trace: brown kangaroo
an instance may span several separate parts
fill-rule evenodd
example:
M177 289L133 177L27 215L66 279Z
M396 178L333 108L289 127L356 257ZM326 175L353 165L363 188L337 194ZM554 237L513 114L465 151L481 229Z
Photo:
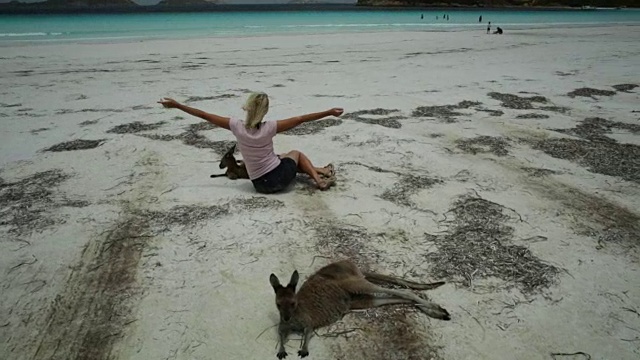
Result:
M429 316L437 319L450 320L450 314L438 305L423 299L408 290L398 290L381 287L373 283L387 283L402 286L416 290L427 290L436 288L444 284L444 282L421 284L390 276L367 272L361 272L354 263L348 260L343 260L324 266L308 278L296 294L296 288L299 278L298 272L294 271L287 286L282 286L276 275L270 274L270 282L276 294L276 305L280 314L279 332L279 349L277 356L280 360L288 356L284 346L291 332L301 333L304 338L298 356L305 357L309 354L308 343L314 330L331 324L339 320L349 311L396 304L412 304ZM374 294L384 294L388 296L378 297Z
M234 154L236 147L235 143L225 154L221 160L219 165L220 169L228 168L224 174L216 174L209 176L212 178L225 176L232 180L241 179L249 179L246 167L243 161L236 160L233 154Z

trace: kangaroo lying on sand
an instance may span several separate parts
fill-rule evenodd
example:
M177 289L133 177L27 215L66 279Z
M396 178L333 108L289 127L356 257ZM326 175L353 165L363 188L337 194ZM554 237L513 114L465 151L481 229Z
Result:
M280 360L288 356L284 346L290 332L303 333L303 339L301 350L297 353L301 357L305 357L309 354L308 347L309 340L314 330L331 324L340 320L348 311L395 304L413 304L427 315L437 319L450 320L450 315L446 310L436 304L423 299L409 291L390 289L375 285L371 282L393 284L416 290L427 290L436 288L444 284L444 282L424 284L407 281L400 278L373 273L361 272L354 263L348 260L344 260L327 265L320 269L305 281L298 292L294 292L300 276L295 270L287 286L281 285L276 275L270 274L270 282L275 292L276 298L276 305L280 314L280 321L278 329L279 337L279 349L277 356ZM376 297L375 294L384 294L388 296Z
M236 160L233 154L234 154L236 147L235 143L225 154L222 159L219 165L220 169L228 168L224 174L216 174L209 176L212 178L225 176L232 180L239 179L249 179L246 167L243 161Z

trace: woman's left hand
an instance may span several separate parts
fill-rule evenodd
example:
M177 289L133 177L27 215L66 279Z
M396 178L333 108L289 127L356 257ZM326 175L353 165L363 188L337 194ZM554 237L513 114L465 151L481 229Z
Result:
M178 107L179 103L173 99L169 98L162 98L158 103L163 105L166 108L174 108Z

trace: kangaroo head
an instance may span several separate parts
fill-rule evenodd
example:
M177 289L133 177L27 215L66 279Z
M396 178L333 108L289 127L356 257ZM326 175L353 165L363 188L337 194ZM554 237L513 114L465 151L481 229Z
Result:
M279 281L279 280L275 274L270 274L270 282L275 292L276 298L276 305L280 314L281 321L288 322L294 314L297 307L297 300L295 294L296 287L299 279L299 275L296 269L292 275L290 280L287 286L282 286Z
M234 144L224 155L219 165L220 169L224 169L227 165L230 161L231 162L235 163L236 160L233 154L234 154L236 148L236 144Z

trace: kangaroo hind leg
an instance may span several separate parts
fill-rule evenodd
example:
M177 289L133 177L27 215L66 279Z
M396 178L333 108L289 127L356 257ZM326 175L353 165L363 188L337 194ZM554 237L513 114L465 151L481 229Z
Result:
M375 288L375 292L382 293L392 295L405 299L412 300L418 308L428 316L438 319L446 320L450 320L450 315L447 310L434 303L421 298L409 291L401 290L389 289L372 284Z
M434 303L428 301L419 297L410 291L406 290L398 290L385 288L371 283L364 279L350 279L339 282L340 287L352 295L364 295L385 294L390 295L411 301L424 313L429 316L437 319L450 320L450 315L445 309Z
M362 273L368 281L375 283L384 283L396 285L416 290L430 290L436 288L445 284L445 282L425 283L420 283L406 280L401 278L370 272Z
M353 299L350 304L350 310L361 310L378 307L390 305L407 304L413 304L413 301L406 299L399 298L395 297L387 297L364 296Z

